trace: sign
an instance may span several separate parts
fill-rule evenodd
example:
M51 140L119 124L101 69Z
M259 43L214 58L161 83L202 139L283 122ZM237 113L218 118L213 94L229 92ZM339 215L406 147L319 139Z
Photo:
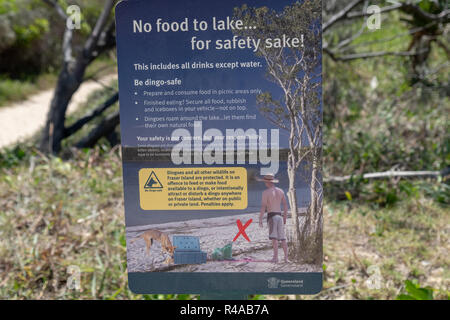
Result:
M322 284L322 192L320 159L322 144L320 125L322 121L321 0L292 1L282 0L218 1L214 0L168 1L129 0L120 2L116 8L116 19L121 131L129 286L134 293L213 293L224 292L285 294L312 294L320 291ZM216 253L225 249L228 254L219 260ZM308 256L302 255L301 249L306 245L310 248ZM312 235L307 239L299 236L303 233ZM306 219L315 223L301 223Z

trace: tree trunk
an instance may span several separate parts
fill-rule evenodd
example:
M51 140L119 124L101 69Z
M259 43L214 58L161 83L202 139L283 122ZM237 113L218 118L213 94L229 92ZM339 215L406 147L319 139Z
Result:
M310 188L310 205L307 211L305 218L302 223L300 229L300 246L302 253L301 260L303 263L314 264L321 264L323 255L322 240L323 223L322 218L322 207L321 203L322 199L319 195L320 191L320 185L318 182L320 171L320 157L319 155L320 151L314 149L313 154Z
M290 126L289 149L289 153L287 163L287 170L289 181L288 199L291 211L291 217L293 224L293 228L289 245L289 255L290 259L294 261L298 261L300 256L300 246L299 248L300 230L298 213L298 201L296 191L296 172L297 168L296 161L296 156L297 152L295 144L295 116L292 111L290 114ZM294 106L288 102L291 101L288 94L286 96L286 100L290 106L289 110L294 110Z
M79 87L81 82L77 81L74 75L68 70L70 66L65 66L58 79L55 91L47 118L45 127L41 138L40 147L41 150L46 153L52 153L57 154L61 148L61 143L65 136L65 124L66 112L70 101L73 95Z
M302 254L300 260L303 263L308 264L321 265L322 263L323 250L322 245L322 221L321 217L319 223L313 223L313 219L308 219L312 211L308 210L308 213L304 220L302 221L300 231L300 246Z
M291 151L289 156L288 163L288 169L289 185L288 196L289 204L291 211L291 217L293 224L293 228L290 241L290 248L289 253L290 259L295 261L299 260L301 251L299 246L300 232L299 218L298 205L298 201L297 197L295 183L296 185L296 168L294 164L294 156Z

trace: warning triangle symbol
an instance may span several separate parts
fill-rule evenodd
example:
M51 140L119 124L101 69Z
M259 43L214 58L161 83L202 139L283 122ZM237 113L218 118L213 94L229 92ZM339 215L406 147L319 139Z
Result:
M163 187L161 183L156 175L154 171L153 170L147 181L144 187L144 189L162 189Z

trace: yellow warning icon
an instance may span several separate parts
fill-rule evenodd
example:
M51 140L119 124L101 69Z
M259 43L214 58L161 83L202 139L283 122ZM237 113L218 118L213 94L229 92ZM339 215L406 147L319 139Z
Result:
M144 188L145 190L158 189L162 189L163 187L163 186L157 176L153 170L150 176L145 184Z

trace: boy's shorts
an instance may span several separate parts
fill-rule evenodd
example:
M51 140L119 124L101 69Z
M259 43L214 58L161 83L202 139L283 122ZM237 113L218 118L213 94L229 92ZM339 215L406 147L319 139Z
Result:
M281 215L274 215L273 217L269 218L268 222L269 230L269 239L286 240L285 232L284 227L284 223L283 219Z

